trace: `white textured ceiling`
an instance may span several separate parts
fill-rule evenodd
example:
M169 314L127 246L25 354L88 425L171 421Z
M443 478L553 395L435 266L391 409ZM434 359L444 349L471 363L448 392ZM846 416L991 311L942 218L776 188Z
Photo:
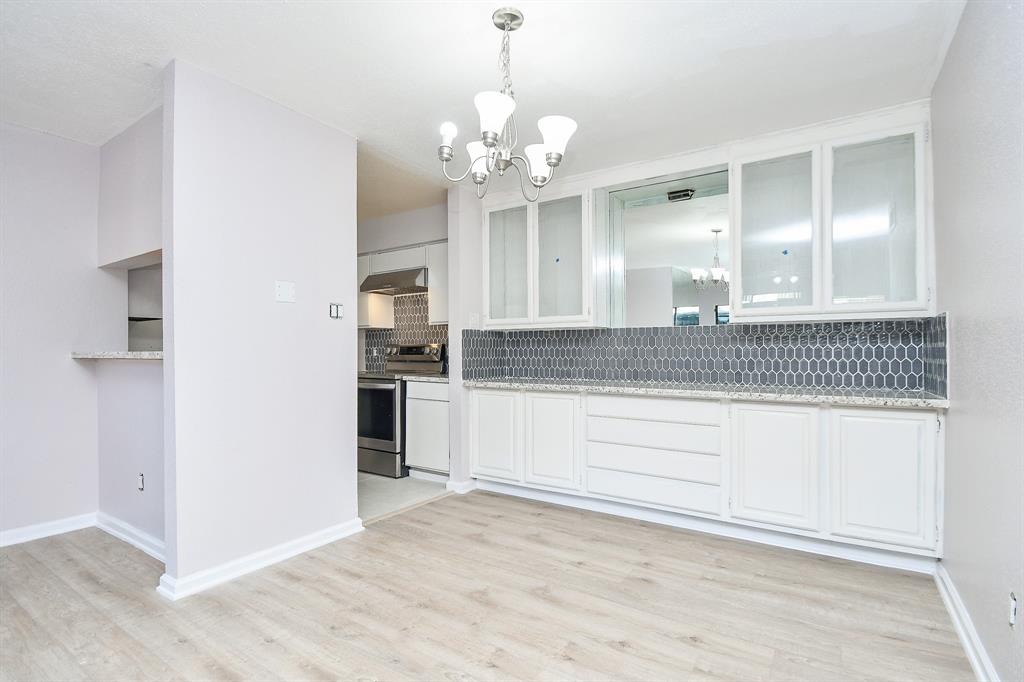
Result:
M450 117L465 133L475 132L474 93L499 87L496 53L501 35L490 23L494 2L81 2L4 0L1 4L0 93L3 120L86 142L101 144L160 103L160 69L177 57L357 136L366 145L414 169L436 172L437 125ZM753 2L519 2L527 21L512 37L512 74L519 104L521 136L526 143L538 138L533 122L542 114L563 113L580 122L562 171L566 174L677 152L728 140L927 97L963 8L962 1L779 1Z

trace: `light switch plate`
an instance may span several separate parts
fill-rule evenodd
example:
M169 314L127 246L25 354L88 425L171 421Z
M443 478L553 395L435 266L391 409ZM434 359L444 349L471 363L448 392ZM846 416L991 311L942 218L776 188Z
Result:
M344 308L343 304L337 303L331 303L329 306L329 316L333 319L342 319L344 316Z
M278 280L279 281L275 281L275 300L278 302L294 303L296 300L296 287L295 282Z

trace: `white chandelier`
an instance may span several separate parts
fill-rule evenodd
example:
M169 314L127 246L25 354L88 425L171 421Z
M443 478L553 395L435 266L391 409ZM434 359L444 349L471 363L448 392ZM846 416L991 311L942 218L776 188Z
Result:
M729 273L726 269L721 267L719 255L719 235L723 228L712 228L714 244L714 255L711 269L697 268L691 268L691 274L695 288L699 291L719 290L728 292L729 288Z
M549 183L553 177L555 168L561 163L568 141L577 128L576 122L569 117L553 115L540 118L537 123L544 143L527 145L523 150L524 156L514 154L518 139L514 111L516 104L511 82L509 45L511 32L516 30L523 24L523 13L514 8L501 8L494 12L492 18L495 26L504 33L498 58L503 77L502 91L486 91L478 93L474 99L480 120L480 140L467 143L466 148L470 164L465 173L456 178L449 175L446 164L454 158L453 141L457 134L457 129L453 122L445 122L440 129L442 140L437 153L445 176L451 182L460 182L469 175L476 186L477 196L482 198L487 192L491 175L495 170L500 177L510 168L515 168L520 178L521 191L528 202L539 199L540 189ZM527 187L527 180L534 190L532 196Z

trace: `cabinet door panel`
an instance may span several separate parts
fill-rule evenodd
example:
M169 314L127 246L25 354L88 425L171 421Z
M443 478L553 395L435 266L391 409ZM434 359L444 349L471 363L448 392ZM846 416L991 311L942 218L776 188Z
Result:
M377 273L424 267L426 263L426 248L421 246L392 251L370 254L371 273Z
M411 467L427 469L447 474L449 470L449 403L433 400L407 399L406 464Z
M936 505L935 499L936 471L935 440L935 416L931 414L888 413L875 411L835 410L832 415L830 473L832 532L837 535L924 548L935 547Z
M790 527L817 530L819 525L818 500L818 469L817 410L811 407L735 405L733 415L733 478L732 517Z
M917 301L919 297L918 200L915 135L910 133L887 138L833 147L831 161L830 261L832 305L848 307L880 307L888 304Z
M524 398L525 430L525 480L532 483L574 489L579 489L579 396L569 395L526 394Z
M529 317L528 211L526 206L519 206L489 213L487 238L488 252L488 317L492 320L523 320Z
M520 411L520 396L515 392L476 389L471 392L471 449L473 474L481 476L519 481L521 468Z
M427 245L428 289L428 324L447 324L449 320L448 304L448 242Z
M538 316L543 318L579 316L583 314L583 197L578 195L538 203L537 238L537 272Z
M816 151L807 151L788 156L748 162L740 164L740 223L741 307L748 310L797 309L814 307L816 269L817 209Z

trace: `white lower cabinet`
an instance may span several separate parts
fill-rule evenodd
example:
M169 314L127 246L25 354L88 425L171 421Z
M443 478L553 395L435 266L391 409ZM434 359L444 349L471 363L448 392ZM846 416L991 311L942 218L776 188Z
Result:
M814 531L819 528L818 481L819 446L818 439L818 409L813 407L761 404L738 404L733 406L732 469L732 491L730 511L734 518Z
M580 396L573 394L525 393L523 406L525 434L525 462L524 481L535 484L575 490L579 488L580 468L579 461L580 439L579 428Z
M936 488L937 469L936 446L938 421L935 413L925 413L846 409L834 409L831 414L830 433L830 463L831 533L841 536L914 547L929 548L935 546L937 529Z
M534 488L560 489L569 494L721 520L733 524L772 529L835 542L870 546L936 556L940 545L938 479L941 468L936 412L879 408L846 408L776 403L737 403L654 397L589 395L475 388L470 391L472 475Z
M474 475L511 481L521 481L521 394L517 391L477 389L472 391L470 400L471 420L470 424L471 452L471 470Z
M445 474L449 474L449 406L447 392L448 384L428 383L409 381L407 385L406 406L406 466Z

